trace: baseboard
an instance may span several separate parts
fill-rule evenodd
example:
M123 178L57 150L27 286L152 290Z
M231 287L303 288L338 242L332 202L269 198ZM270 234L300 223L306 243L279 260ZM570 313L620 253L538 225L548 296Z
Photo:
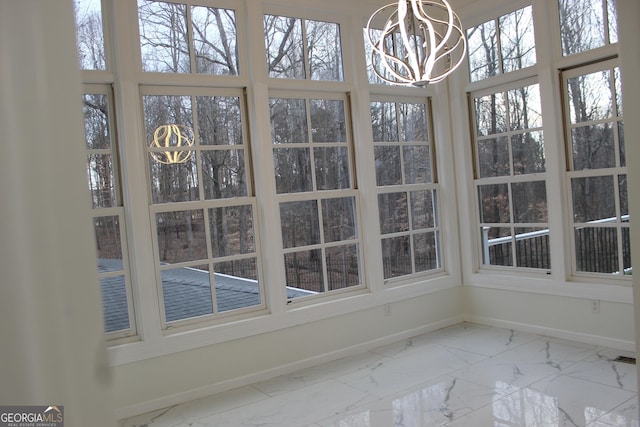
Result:
M540 335L569 340L595 345L598 345L636 353L636 347L635 342L602 336L578 332L523 323L492 318L490 317L465 314L463 317L464 321L489 326L518 330L519 331L533 333Z
M465 320L460 314L449 318L415 328L334 351L250 374L236 378L173 394L156 399L115 409L116 418L120 420L142 414L201 398L240 387L245 386L286 374L364 352L389 344L460 323Z

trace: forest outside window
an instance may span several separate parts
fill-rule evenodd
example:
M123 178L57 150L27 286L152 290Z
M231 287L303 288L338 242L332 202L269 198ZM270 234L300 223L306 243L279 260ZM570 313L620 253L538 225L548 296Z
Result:
M265 46L267 53L267 61L269 77L276 78L328 81L344 81L344 76L340 30L340 26L336 23L274 15L264 15Z
M605 46L617 42L617 28L615 0L558 0L562 54L566 56L583 52Z
M380 100L370 103L376 172L376 183L378 190L378 209L379 213L384 276L385 280L436 271L442 268L441 251L441 241L438 211L438 187L434 164L433 143L428 122L429 112L427 102L392 102Z
M106 70L106 59L102 15L101 0L74 0L76 24L76 32L78 56L80 67L84 70Z
M469 67L470 81L477 81L498 75L522 69L536 64L536 56L533 19L531 5L515 11L467 30Z
M179 3L144 0L138 0L138 11L141 55L143 71L150 72L177 73L193 73L215 75L239 75L236 18L234 10Z

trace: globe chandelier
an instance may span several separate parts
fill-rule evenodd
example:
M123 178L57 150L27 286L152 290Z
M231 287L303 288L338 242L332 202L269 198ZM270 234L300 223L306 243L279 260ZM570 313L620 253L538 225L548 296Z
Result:
M192 152L190 148L194 145L194 135L193 131L190 127L176 124L166 124L157 127L153 135L153 139L148 146L153 149L165 149L157 151L151 151L150 154L153 159L160 163L169 165L185 163L191 156Z
M398 0L397 3L385 5L373 13L368 21L366 29L367 38L372 48L372 56L371 61L374 71L379 78L388 83L407 86L424 86L442 81L460 65L466 55L466 41L460 20L446 0ZM373 27L387 17L382 27Z

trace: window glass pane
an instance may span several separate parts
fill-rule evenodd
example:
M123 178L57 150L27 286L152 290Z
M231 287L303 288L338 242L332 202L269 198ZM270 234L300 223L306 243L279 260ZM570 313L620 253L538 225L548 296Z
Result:
M429 183L433 181L431 168L430 147L427 145L421 145L417 146L403 146L405 182L406 184Z
M209 228L211 236L212 248L212 257L218 257L253 253L256 251L253 224L252 206L247 205L241 206L234 206L209 209Z
M111 333L130 329L129 309L127 299L126 279L124 275L119 275L115 276L107 276L99 278L101 297L103 308L105 333Z
M215 199L247 196L247 189L245 177L246 172L245 169L246 163L244 150L204 150L201 152L204 193L206 199Z
M541 131L537 132L530 132L522 134L516 134L511 137L512 147L514 174L523 174L540 173L545 172L546 168L545 154L543 136Z
M475 114L477 135L482 136L505 132L507 129L507 115L505 101L503 93L493 94L474 99Z
M623 104L622 81L620 73L619 67L615 67L613 70L614 74L614 84L615 90L616 108L617 114L620 118L623 114Z
M615 4L615 0L606 0L608 17L607 17L609 36L609 43L618 43L617 13Z
M622 122L618 122L618 134L619 142L620 162L620 166L625 168L626 164L626 153L624 139L624 127Z
M426 142L429 140L428 135L427 120L426 105L424 104L399 103L397 106L399 114L400 124L400 135L398 140L404 142Z
M535 181L531 182L512 183L512 190L513 207L514 217L514 222L521 223L544 223L548 221L547 213L546 186L544 181Z
M593 227L580 227L575 229L576 265L576 271L586 272L605 273L609 274L619 272L617 234L617 228Z
M322 209L324 237L325 242L332 242L356 239L358 236L356 220L356 209L355 198L351 197L343 197L345 198L327 199L322 200Z
M304 99L270 99L271 124L272 140L275 143L304 143L309 142L307 124L306 103Z
M287 287L292 289L287 289L288 298L293 298L316 294L324 291L324 280L322 252L319 248L315 250L303 251L284 254L286 281Z
M414 230L426 228L431 228L435 226L435 212L434 199L435 191L431 190L425 190L423 191L414 191L410 192L411 206L411 219L412 217L411 228Z
M510 223L510 215L508 185L506 184L489 184L478 186L478 190L480 207L480 223Z
M577 127L571 130L571 137L573 161L573 170L594 169L612 167L616 167L615 156L615 148L613 130L610 123L598 124L599 125Z
M118 216L94 217L94 227L96 240L98 264L98 272L120 271L124 269L123 261L120 225Z
M632 275L631 254L631 243L630 228L622 228L622 239L623 255L623 259L624 275Z
M107 94L85 94L83 98L84 110L84 122L86 146L89 151L87 158L88 175L88 181L92 202L92 208L98 208L117 206L115 187L115 171L114 158L112 150L108 116L109 112L108 98Z
M187 6L183 4L168 3L146 0L138 0L140 39L143 71L156 72L191 73L187 23Z
M498 39L495 21L490 21L467 30L468 51L470 75L470 81L477 81L482 80L500 73L498 54Z
M318 205L316 200L306 200L308 201L285 202L280 203L280 209L281 225L283 244L283 248L290 248L311 245L320 243L320 225L318 215Z
M274 162L276 181L276 189L278 194L312 191L311 161L310 156L310 150L306 148L278 148L274 150Z
M373 137L373 142L392 142L399 141L398 128L398 117L396 113L396 103L382 102L371 102L371 114Z
M239 145L243 144L243 133L240 97L209 96L196 96L196 104L198 121L199 139L199 143L203 145Z
M589 121L607 119L612 117L613 111L612 96L614 84L611 80L611 74L609 70L605 70L568 79L567 84L571 123L577 123Z
M505 227L485 227L482 229L483 243L483 263L488 265L513 266L513 255L512 250L513 240L511 228Z
M615 204L615 196L613 176L598 176L594 177L574 178L571 181L573 200L573 206L574 222L578 223L597 220L611 221L615 220L616 215Z
M536 55L532 9L530 5L528 7L518 10L499 18L500 38L503 69L504 73L521 69L536 64Z
M374 149L376 173L376 184L380 186L401 184L402 180L402 172L400 154L400 147L394 146L376 146Z
M359 256L358 245L353 244L344 246L328 247L326 250L326 258L328 287L330 291L360 285L360 279Z
M170 322L193 317L201 316L213 313L213 307L210 276L207 265L197 265L192 267L167 269L161 272L162 287L165 315L165 321Z
M629 221L628 215L629 215L628 201L627 174L622 174L618 176L619 194L620 211L622 218L623 223ZM623 218L626 216L628 218Z
M309 59L310 75L311 80L338 81L343 81L342 55L340 37L340 30L339 25L334 23L308 20L306 23L306 34Z
M349 162L347 146L343 147L331 147L313 148L315 166L317 187L318 190L346 189L350 187Z
M311 120L312 138L313 142L347 142L346 132L344 102L340 100L314 99L310 101Z
M218 312L223 312L258 305L262 303L260 287L257 278L257 264L255 258L248 258L218 263L214 264L214 278L217 308Z
M382 239L382 249L383 263L384 279L388 279L405 275L412 274L412 263L409 236L400 236L398 237Z
M429 232L427 233L421 233L413 235L413 242L415 254L415 268L416 272L420 272L432 270L440 268L440 261L439 248L437 242L436 232Z
M562 52L565 56L604 46L606 42L605 32L609 24L605 21L603 4L603 0L559 0L560 23ZM611 21L615 22L615 14L610 17Z
M76 32L78 56L81 69L88 70L106 70L106 65L101 0L74 0L76 24Z
M509 110L510 129L515 130L538 128L542 127L542 115L539 86L536 84L515 89L508 92Z
M409 230L408 215L407 195L404 191L400 193L383 193L378 195L378 204L381 232L381 234L387 234L397 232L405 231Z
M193 35L196 72L205 74L224 75L239 75L237 57L235 12L231 10L195 6L190 9L193 26Z
M287 17L268 15L264 15L265 39L265 44L267 52L267 60L269 77L280 78L286 78L305 79L305 74L302 29L302 21L299 19Z
M187 210L185 211L177 211L157 213L156 218L157 239L158 251L161 263L174 263L207 259L208 257L204 223L204 214L202 210Z
M533 228L515 228L516 238L516 263L518 267L547 269L551 268L549 241L549 229Z
M102 208L111 207L116 205L116 199L115 190L113 156L110 154L90 154L88 157L88 173L89 189L91 193L92 208Z
M477 156L479 164L479 178L487 177L511 175L510 166L508 138L505 137L494 138L479 140L477 144Z
M384 80L379 77L374 70L374 65L376 70L383 72L386 78L390 78L384 67L380 67L380 55L374 55L372 47L370 43L366 28L364 28L363 32L365 51L365 56L367 68L368 82L371 84L388 84ZM373 40L380 40L382 34L381 30L370 28L370 30ZM385 38L385 42L387 51L393 52L392 40L389 38Z

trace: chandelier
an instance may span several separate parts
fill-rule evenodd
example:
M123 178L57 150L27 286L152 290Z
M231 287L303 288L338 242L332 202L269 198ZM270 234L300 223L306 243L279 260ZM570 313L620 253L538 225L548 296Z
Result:
M185 163L190 157L192 152L190 149L194 144L194 136L193 131L190 127L174 124L166 124L156 128L153 135L153 139L150 143L148 147L162 150L151 151L150 154L157 162L164 164L176 164Z
M387 83L409 86L424 86L442 81L460 65L466 53L466 42L460 20L446 0L398 0L397 4L389 4L378 9L369 19L366 29L367 37L372 49L371 63L377 76ZM373 27L380 18L388 17L381 30Z

